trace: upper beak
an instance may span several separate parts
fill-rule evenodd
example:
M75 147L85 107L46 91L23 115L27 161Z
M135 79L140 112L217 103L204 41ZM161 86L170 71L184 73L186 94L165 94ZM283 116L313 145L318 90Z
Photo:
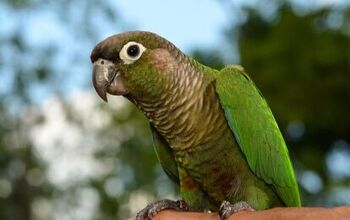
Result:
M111 61L103 60L101 63L100 58L99 60L95 61L93 65L93 75L92 82L93 80L93 85L97 93L103 100L107 102L107 94L108 88L114 79L117 73L116 69L115 69L114 65L110 65L107 63Z

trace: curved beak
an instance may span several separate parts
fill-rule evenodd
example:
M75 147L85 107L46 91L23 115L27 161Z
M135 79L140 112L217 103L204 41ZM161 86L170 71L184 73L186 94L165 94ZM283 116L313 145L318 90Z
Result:
M113 95L125 95L129 92L128 91L123 82L123 80L120 74L116 68L113 62L103 59L99 59L93 63L93 75L92 77L93 85L97 93L103 100L107 102L107 92Z
M109 85L111 84L115 77L117 73L116 69L115 69L114 65L109 65L108 63L109 61L104 60L102 61L98 60L94 62L93 71L92 82L93 80L93 85L97 93L103 100L107 102L107 93Z

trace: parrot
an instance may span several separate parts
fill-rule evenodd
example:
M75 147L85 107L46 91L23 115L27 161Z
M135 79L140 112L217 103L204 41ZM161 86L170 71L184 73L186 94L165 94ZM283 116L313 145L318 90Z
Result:
M204 65L184 53L168 40L154 33L146 31L130 31L110 36L98 43L91 52L90 58L93 66L92 75L92 82L97 94L107 103L107 94L123 96L136 106L146 117L149 122L153 140L154 149L161 166L169 178L179 186L181 200L176 201L165 199L151 203L137 214L136 220L151 219L163 209L219 212L220 219L227 219L233 214L243 210L262 210L274 207L301 207L301 201L297 181L286 144L272 112L263 96L250 77L240 65L229 65L220 70L214 69Z

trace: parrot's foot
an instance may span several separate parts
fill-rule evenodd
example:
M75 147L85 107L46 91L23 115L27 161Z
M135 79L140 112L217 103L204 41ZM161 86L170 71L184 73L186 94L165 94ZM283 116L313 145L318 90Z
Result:
M227 220L231 215L240 211L255 211L248 203L243 201L239 202L236 203L232 205L231 203L227 201L223 201L221 204L219 211L220 219L223 220Z
M165 199L150 204L143 209L137 213L136 220L150 220L157 214L161 211L166 209L170 209L180 211L188 211L188 206L184 200L178 200L176 201Z

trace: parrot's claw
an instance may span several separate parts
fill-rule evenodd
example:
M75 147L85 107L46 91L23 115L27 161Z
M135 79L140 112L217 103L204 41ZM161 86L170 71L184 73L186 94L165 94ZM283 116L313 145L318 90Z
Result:
M153 217L161 211L167 209L169 209L179 211L187 211L189 210L188 206L184 200L178 200L176 201L165 199L150 204L143 209L137 213L136 218L135 220L152 220Z
M220 218L222 220L226 220L233 214L242 211L255 211L247 202L241 201L236 203L232 205L231 203L227 201L223 201L220 206L219 212Z

